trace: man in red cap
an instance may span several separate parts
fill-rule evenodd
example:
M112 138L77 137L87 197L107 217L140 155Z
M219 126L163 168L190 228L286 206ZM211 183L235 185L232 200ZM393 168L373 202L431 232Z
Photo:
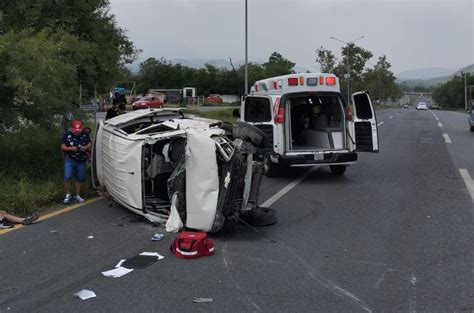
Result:
M61 149L66 155L64 166L64 180L66 192L66 195L63 202L67 204L73 200L70 188L72 178L75 174L76 183L75 185L76 193L75 200L80 203L85 200L80 196L81 184L86 180L86 169L87 155L86 151L90 149L91 145L91 140L89 134L84 131L84 127L82 121L78 120L73 120L71 123L71 127L69 131L65 132L62 139Z

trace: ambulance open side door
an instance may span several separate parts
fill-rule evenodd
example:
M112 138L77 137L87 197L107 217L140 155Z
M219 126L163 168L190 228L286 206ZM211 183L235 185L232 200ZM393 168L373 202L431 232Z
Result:
M357 92L352 95L353 111L353 123L352 121L355 147L355 151L362 152L379 152L379 145L377 123L375 112L369 96L366 92Z

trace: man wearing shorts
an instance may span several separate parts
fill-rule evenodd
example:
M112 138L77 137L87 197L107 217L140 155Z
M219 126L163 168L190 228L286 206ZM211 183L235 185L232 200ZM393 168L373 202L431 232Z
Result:
M63 134L61 149L66 155L64 162L64 179L66 194L63 202L66 204L70 203L73 199L71 192L71 181L75 175L75 189L76 193L75 200L80 203L85 200L80 196L81 184L86 180L86 174L87 152L91 146L90 136L84 131L84 127L82 121L78 120L73 120L71 123L71 129Z

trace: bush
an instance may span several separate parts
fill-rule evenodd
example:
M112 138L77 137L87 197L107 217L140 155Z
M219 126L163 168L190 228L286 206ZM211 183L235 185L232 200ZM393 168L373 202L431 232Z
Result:
M63 162L61 157L60 148L62 132L58 126L51 126L47 128L38 126L27 126L17 130L0 134L0 175L0 210L4 210L17 215L24 216L39 208L61 200L64 195L63 178ZM88 184L86 182L83 189L87 195Z

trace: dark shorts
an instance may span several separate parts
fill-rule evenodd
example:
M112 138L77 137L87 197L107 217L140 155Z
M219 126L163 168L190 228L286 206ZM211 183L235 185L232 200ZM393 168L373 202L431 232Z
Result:
M86 161L76 161L66 157L64 164L64 181L66 182L70 182L74 176L75 173L75 177L76 181L81 182L81 183L85 181L86 177Z

